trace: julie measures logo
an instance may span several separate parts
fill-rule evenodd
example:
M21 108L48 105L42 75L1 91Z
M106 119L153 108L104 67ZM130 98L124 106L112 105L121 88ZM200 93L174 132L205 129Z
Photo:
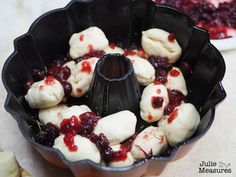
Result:
M199 165L199 173L231 173L232 171L230 167L231 163L226 163L221 161L217 162L213 161L202 161Z

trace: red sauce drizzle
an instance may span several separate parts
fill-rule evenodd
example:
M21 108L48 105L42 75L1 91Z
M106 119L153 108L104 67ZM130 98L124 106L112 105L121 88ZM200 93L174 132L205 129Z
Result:
M83 61L82 63L82 67L81 71L84 72L90 73L92 70L92 68L89 62L87 61Z
M94 53L93 45L91 44L88 45L89 51L89 53Z
M52 76L47 76L44 82L45 82L46 85L51 85L55 84L55 78Z
M78 88L76 90L78 94L81 94L82 93L82 89Z
M154 108L158 108L162 107L163 103L163 101L164 101L162 97L154 96L151 98L152 107Z
M81 34L79 38L81 42L82 41L84 40L84 34Z
M123 151L129 152L131 150L133 143L133 142L137 136L137 133L135 133L135 134L121 143L121 145L120 149Z
M176 109L169 115L169 119L168 117L167 121L169 125L175 118L176 120L176 118L178 115L178 109Z
M111 49L115 49L116 46L115 43L110 43L109 46Z
M42 91L44 87L42 84L39 88L40 91Z
M162 83L160 81L154 80L154 85L161 85Z
M69 151L74 152L75 152L79 149L78 148L74 143L74 137L75 135L70 134L66 134L63 139L65 144L66 144L67 148L68 146Z
M138 56L142 58L148 58L148 56L144 51L143 49L139 49L138 52Z
M143 137L143 139L148 139L149 137L148 133L147 135L146 133Z
M168 36L169 43L170 42L174 42L175 38L175 35L172 33L171 32Z
M136 54L136 52L134 51L126 50L124 53L125 56L132 56Z
M78 118L75 116L70 117L72 118L67 119L63 119L60 125L61 125L61 132L65 134L77 135L76 134L78 133L78 129L80 124Z
M170 74L172 77L176 77L180 75L180 72L178 70L174 69L173 68L170 72Z
M156 93L157 91L157 94L160 94L161 93L161 89L157 89Z
M134 135L123 142L121 143L120 150L118 151L113 151L113 154L114 156L112 160L114 162L120 161L124 161L126 160L128 155L126 154L131 150L133 143L133 142L135 139L137 135L138 134L134 134Z
M153 117L149 112L148 119L148 120L152 120L153 118Z
M112 160L113 162L124 161L127 159L127 153L128 152L124 151L120 150L122 151L116 151L118 152L114 153L114 159Z

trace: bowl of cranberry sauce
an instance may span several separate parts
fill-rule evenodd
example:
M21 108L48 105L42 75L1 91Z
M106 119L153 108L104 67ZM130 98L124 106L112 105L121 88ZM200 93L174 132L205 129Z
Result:
M182 11L191 17L199 27L209 30L211 42L220 50L225 50L234 49L236 46L236 0L198 0L200 1L192 0L178 0L174 1L170 0L154 0L156 3L168 5L176 8Z
M26 139L39 153L44 159L55 166L70 169L75 177L124 177L139 177L145 175L159 175L170 161L178 159L188 152L190 147L209 130L214 120L216 105L227 96L221 83L225 73L225 64L222 55L211 43L208 31L198 27L187 15L169 6L157 4L151 0L129 0L125 1L109 0L93 0L83 1L73 0L64 8L54 10L43 15L34 22L27 33L21 36L14 41L15 50L5 63L2 72L3 83L7 91L5 106L6 110L16 119L21 132ZM177 141L167 133L163 133L162 126L167 131L176 130L174 124L180 120L189 122L181 126L189 126L186 134L180 134L182 141ZM103 45L109 47L109 51L116 50L115 55L99 48ZM169 83L169 77L178 89L173 89ZM167 53L169 57L154 56L157 51L163 56ZM154 49L158 46L158 50L150 50L155 42ZM95 40L91 37L91 33L95 34ZM94 43L85 43L88 39ZM82 79L84 85L78 85ZM184 131L176 131L175 135ZM191 122L186 115L190 115ZM169 125L174 126L168 129Z

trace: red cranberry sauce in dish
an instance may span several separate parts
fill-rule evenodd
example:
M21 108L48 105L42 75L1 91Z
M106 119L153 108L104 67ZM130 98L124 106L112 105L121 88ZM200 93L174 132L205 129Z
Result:
M156 3L169 5L178 9L182 11L191 17L195 22L198 26L207 29L210 33L210 38L213 39L222 39L231 37L236 36L236 0L174 0L176 1L170 0L154 0Z

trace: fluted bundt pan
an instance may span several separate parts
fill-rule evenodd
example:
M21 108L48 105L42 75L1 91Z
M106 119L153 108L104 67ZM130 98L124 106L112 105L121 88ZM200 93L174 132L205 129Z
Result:
M138 177L144 175L159 175L168 162L179 158L186 153L193 141L194 142L207 132L211 125L214 119L216 104L223 100L226 94L220 82L223 78L225 71L225 63L220 53L209 41L209 36L208 32L200 28L196 27L192 20L185 15L172 8L161 5L157 5L150 0L128 0L124 1L110 0L74 0L64 8L54 10L45 14L40 17L33 23L28 32L14 41L15 51L6 61L2 72L2 79L8 94L5 104L6 109L16 120L23 135L46 160L57 166L70 169L76 177ZM193 70L192 75L187 80L187 85L189 93L189 100L197 107L201 117L201 122L196 132L191 138L174 148L169 152L163 155L140 161L131 166L122 168L116 168L106 167L88 160L84 160L75 162L68 162L58 150L44 146L32 140L32 133L36 131L37 126L35 121L29 116L33 113L24 100L24 83L32 78L31 71L34 68L42 68L49 65L54 59L65 55L68 51L69 47L68 42L72 34L83 30L91 26L97 26L103 30L109 40L118 43L122 43L126 48L132 43L140 44L141 31L154 27L160 28L174 33L183 51L180 61L185 61L189 63ZM114 110L111 109L97 109L107 115ZM134 96L139 99L139 92L137 88L128 88L135 91ZM103 79L106 85L105 78L96 73L97 77L94 77L94 83L98 79ZM131 105L124 105L130 107L131 110L137 109ZM107 105L112 108L112 101ZM102 76L106 75L106 71L102 72ZM95 103L94 108L101 105ZM124 80L123 84L129 85ZM106 95L109 101L109 95ZM100 92L96 93L101 96ZM89 99L93 99L91 95ZM95 92L93 88L90 89Z

